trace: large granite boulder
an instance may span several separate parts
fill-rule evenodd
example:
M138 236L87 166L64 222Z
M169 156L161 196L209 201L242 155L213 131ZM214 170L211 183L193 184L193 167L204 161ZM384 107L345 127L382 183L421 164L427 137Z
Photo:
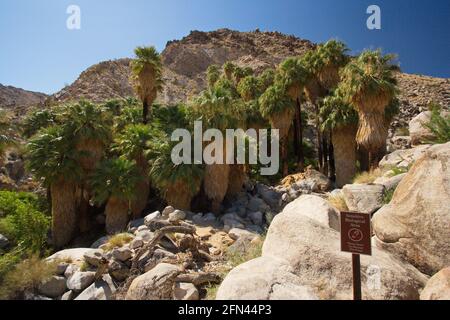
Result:
M384 156L380 162L379 167L383 169L391 169L395 167L403 168L407 168L412 165L415 161L423 155L431 145L421 145L411 149L399 150L393 152Z
M299 198L293 202L296 210L286 209L275 217L269 229L263 248L262 258L255 259L237 267L228 274L218 291L217 299L275 299L272 293L274 288L280 289L281 294L276 296L282 298L300 298L293 292L300 292L304 298L335 299L352 299L352 281L351 254L340 251L340 234L327 225L302 214L303 206L294 202L302 203L304 199ZM373 248L373 256L361 256L362 282L363 299L419 299L419 290L425 286L427 278L415 268L392 255L377 248Z
M434 275L427 283L425 289L421 292L420 299L423 300L450 300L450 266L442 270Z
M434 138L434 134L431 131L426 125L430 122L432 113L431 111L424 111L419 114L412 119L409 123L409 132L411 140L411 145L419 145L425 143ZM444 117L450 114L447 110L440 113Z
M390 251L409 262L426 274L432 275L450 264L450 143L430 147L426 152L413 166L399 184L389 205L385 206L374 215L373 222L374 231L378 239L377 243L379 247Z
M360 212L367 213L372 213L382 207L383 203L383 198L385 190L384 186L380 184L351 184L345 185L342 189L342 191L346 204L350 211Z

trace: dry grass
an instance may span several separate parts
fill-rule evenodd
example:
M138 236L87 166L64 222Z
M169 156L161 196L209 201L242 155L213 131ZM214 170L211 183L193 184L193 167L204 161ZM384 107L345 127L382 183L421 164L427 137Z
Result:
M349 211L349 208L348 208L344 198L343 195L332 195L328 197L328 202L335 208L339 211Z
M127 233L119 233L110 237L104 248L105 251L109 251L117 247L119 248L127 244L133 240L133 236L131 234Z
M220 273L222 279L226 278L225 277L231 270L239 265L256 258L260 257L262 253L262 248L264 241L265 236L263 236L257 241L252 241L245 251L243 252L239 250L236 251L232 250L228 250L225 255L225 259L229 263L218 270L216 272ZM206 300L215 300L218 289L221 284L210 284L205 287L206 291Z
M0 300L18 298L20 294L26 291L30 291L36 289L41 282L53 276L56 272L57 262L47 262L41 259L37 256L33 256L19 263L13 270L6 274L0 288Z
M358 173L355 177L353 181L353 183L358 184L368 184L372 183L378 178L382 176L383 174L382 170L378 168L375 169L367 172Z

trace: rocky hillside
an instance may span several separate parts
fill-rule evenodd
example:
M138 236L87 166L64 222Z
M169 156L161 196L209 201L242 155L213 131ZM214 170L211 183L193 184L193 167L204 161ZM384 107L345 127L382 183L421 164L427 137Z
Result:
M186 37L180 40L169 41L162 54L163 62L165 67L164 72L165 85L163 93L159 97L160 102L173 103L183 101L192 94L200 92L205 86L205 80L204 73L210 64L222 65L225 61L232 61L242 66L250 66L257 72L269 67L273 67L286 57L300 55L316 46L309 41L275 32L262 32L258 30L251 32L241 32L222 29L212 32L193 31ZM56 101L66 101L83 97L98 102L114 97L126 97L134 94L131 86L128 80L130 75L129 58L103 62L86 69L73 84L56 93L53 97ZM438 102L445 106L450 106L450 80L425 76L402 74L398 75L401 92L400 98L402 102L401 114L393 124L395 128L405 126L411 118L426 109L428 103L432 101Z
M11 109L18 111L22 109L25 109L30 106L42 103L46 100L48 96L43 93L29 91L22 89L10 86L5 86L0 83L0 107Z

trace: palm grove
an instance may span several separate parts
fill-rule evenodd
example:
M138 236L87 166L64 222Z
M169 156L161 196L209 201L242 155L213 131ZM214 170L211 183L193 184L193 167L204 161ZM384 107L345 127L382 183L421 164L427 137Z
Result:
M202 120L204 129L269 128L279 129L282 168L274 180L312 165L333 179L338 187L350 182L357 171L373 169L384 153L389 124L398 109L397 88L394 73L398 68L393 62L393 55L384 55L379 51L366 51L355 57L349 56L347 47L342 42L331 40L302 56L288 58L275 69L268 69L256 74L252 69L227 62L222 66L210 65L206 73L207 88L184 103L167 106L154 102L164 86L161 57L153 47L137 47L131 65L132 79L138 99L111 100L99 105L84 101L56 106L31 113L24 122L24 134L28 139L26 156L29 170L46 186L52 219L51 225L53 246L57 248L65 246L78 234L88 231L91 227L94 213L105 212L105 229L110 235L124 230L130 220L138 218L158 201L185 210L202 208L220 214L223 201L239 193L248 177L257 179L258 165L222 164L199 165L195 164L174 165L171 160L171 151L176 142L170 141L170 135L175 128L186 128L192 132L194 120ZM304 140L304 129L308 122L315 126L314 149Z

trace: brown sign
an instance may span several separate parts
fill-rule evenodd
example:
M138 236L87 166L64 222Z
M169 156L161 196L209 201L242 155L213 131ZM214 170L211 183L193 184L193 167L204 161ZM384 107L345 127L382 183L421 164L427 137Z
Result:
M355 254L372 255L371 244L371 238L372 234L371 229L371 216L370 214L354 212L341 212L341 251L353 253Z

